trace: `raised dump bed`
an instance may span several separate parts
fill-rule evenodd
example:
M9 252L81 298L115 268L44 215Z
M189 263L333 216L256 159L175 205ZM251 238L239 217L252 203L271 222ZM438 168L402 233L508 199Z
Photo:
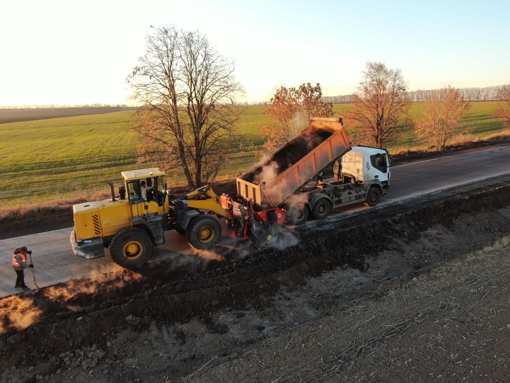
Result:
M274 207L284 205L286 200L291 196L303 185L351 149L351 145L343 127L342 119L328 118L313 118L310 126L272 154L261 161L249 171L237 179L237 192L245 198L250 198L256 203L264 207Z

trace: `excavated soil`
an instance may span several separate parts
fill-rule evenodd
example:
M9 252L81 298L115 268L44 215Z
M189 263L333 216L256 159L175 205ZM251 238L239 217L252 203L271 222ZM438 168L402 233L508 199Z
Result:
M3 382L335 382L505 382L510 356L506 346L510 340L508 288L510 215L510 176L441 193L436 193L389 206L383 206L298 227L284 236L289 247L250 253L239 245L220 245L217 252L150 263L141 272L121 271L86 280L77 280L0 300L0 367Z

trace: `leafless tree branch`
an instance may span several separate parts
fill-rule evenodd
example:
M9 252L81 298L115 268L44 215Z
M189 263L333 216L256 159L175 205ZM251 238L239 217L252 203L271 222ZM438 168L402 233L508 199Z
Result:
M470 108L470 104L464 100L458 90L449 86L442 89L440 93L433 93L425 102L425 108L420 118L416 121L415 126L418 136L427 142L431 142L436 147L438 151L443 151L446 147L447 142L452 136L460 121Z
M401 118L407 113L409 106L406 96L406 84L400 70L390 70L384 64L375 62L369 62L363 78L356 93L352 96L352 101L354 105L354 109L346 114L347 121L352 124L361 128L362 134L362 140L374 145L381 148L394 138L399 129L407 126L407 121Z
M137 123L133 128L141 137L139 149L139 160L155 162L163 169L182 168L189 187L194 188L213 181L221 167L227 159L226 144L234 135L234 126L240 118L242 110L236 103L237 97L245 93L242 85L236 81L233 74L234 66L212 48L206 38L197 32L182 31L171 27L156 27L146 39L146 51L127 79L132 91L132 98L140 104Z
M293 87L287 88L283 86L279 88L266 106L264 114L273 122L262 126L257 130L265 142L264 147L267 152L272 152L281 146L296 135L303 129L307 127L311 117L331 117L333 114L333 107L332 103L324 102L320 83L313 86L309 83L300 85L298 88Z

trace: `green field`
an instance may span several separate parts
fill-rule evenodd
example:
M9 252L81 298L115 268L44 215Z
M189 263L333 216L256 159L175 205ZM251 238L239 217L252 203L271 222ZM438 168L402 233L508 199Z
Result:
M154 164L137 164L136 155L137 140L135 134L128 129L133 115L133 111L122 111L111 113L0 124L0 152L2 156L2 166L0 172L0 207L9 207L89 195L108 189L107 182L112 180L116 186L120 183L120 171L146 167ZM219 175L221 179L231 178L240 172L247 171L258 159L255 154L263 143L257 133L257 127L267 122L264 112L264 106L248 106L237 129L242 138L232 143L229 166ZM503 125L492 115L496 102L478 102L472 104L471 108L458 129L457 135L469 133L469 139L485 138L504 129ZM418 142L412 129L401 132L398 143L388 146L390 152L395 153L399 151L427 147L426 143ZM424 106L420 102L412 105L410 113L412 118L416 118ZM184 185L184 179L176 172L171 177L170 185ZM334 106L335 116L340 116L352 105L343 104ZM346 126L347 133L353 140L353 144L363 144L356 141L356 133Z

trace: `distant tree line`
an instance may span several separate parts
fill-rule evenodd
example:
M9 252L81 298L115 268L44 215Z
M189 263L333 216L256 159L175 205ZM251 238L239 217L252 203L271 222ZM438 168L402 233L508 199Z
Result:
M348 94L350 95L327 96L323 96L323 101L326 102L334 104L347 104L352 102L353 94Z
M132 106L124 104L105 104L95 103L93 104L87 104L67 105L55 104L33 105L26 105L8 106L4 106L0 105L0 109L23 109L27 110L32 109L51 109L86 108L128 108Z
M12 108L0 109L0 124L7 123L38 120L47 119L88 115L103 114L117 112L127 109L119 106L106 106L96 107L90 106L88 107L57 107L49 108L51 107L39 108Z
M505 85L496 86L475 88L461 88L457 89L460 94L465 101L500 101L501 90L505 87ZM406 92L408 102L423 102L432 97L436 97L441 93L442 89L435 89L431 90L419 90ZM327 96L323 97L323 101L336 104L352 103L354 94L349 95Z

